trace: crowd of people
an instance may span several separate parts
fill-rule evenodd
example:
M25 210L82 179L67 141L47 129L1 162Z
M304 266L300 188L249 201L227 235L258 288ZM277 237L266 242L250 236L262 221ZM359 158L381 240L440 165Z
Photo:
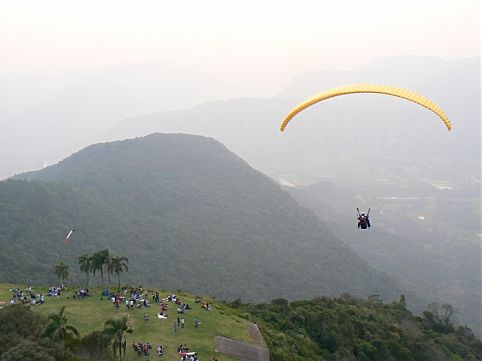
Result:
M62 292L66 290L65 286L63 284L59 287L50 287L47 294L52 297L56 297L60 296ZM31 286L30 287L31 289Z
M120 308L121 303L125 303L127 309L131 310L135 308L144 308L153 306L148 299L148 291L143 291L142 288L133 288L129 289L127 288L123 288L117 293L109 294L108 291L103 291L103 296L109 297L112 302L115 308Z
M86 288L82 288L75 290L72 295L73 300L78 299L83 300L84 298L92 295L90 290Z
M107 290L103 290L101 299L108 298L117 309L124 303L129 310L136 308L152 307L149 298L162 309L158 314L158 318L168 318L169 303L174 303L177 310L177 318L174 323L175 333L180 329L185 328L185 315L186 311L191 309L188 303L183 302L183 298L171 293L162 299L158 292L150 292L146 291L141 288L124 288L115 293L111 293ZM24 290L17 288L12 288L8 290L12 293L10 304L15 304L19 303L28 304L43 304L45 300L44 294L37 294L30 286ZM68 294L66 287L62 285L58 287L56 286L48 288L47 295L51 297L58 297L65 292L67 299L82 299L93 294L86 288L80 288ZM132 348L139 357L145 356L149 361L149 355L153 347L149 342L132 342ZM189 350L186 344L179 345L177 352L182 361L199 361L197 353ZM197 296L195 302L200 304L202 308L208 311L212 311L212 307L208 302L204 302ZM156 349L158 357L165 355L165 346L159 345ZM201 322L196 316L194 319L194 327L200 327ZM144 312L144 322L149 321L150 317L148 313ZM210 361L218 361L214 356Z
M31 286L22 291L20 288L10 288L9 290L12 294L9 304L20 304L18 303L35 305L36 304L44 304L46 300L44 293L36 293ZM46 296L51 297L60 297L63 293L67 294L66 298L69 299L72 297L73 300L78 299L82 299L86 297L91 296L91 292L87 289L84 288L73 291L71 296L67 291L67 286L63 285L50 287L47 291Z
M45 296L41 293L37 293L33 290L31 286L22 291L20 288L10 288L9 290L11 293L11 298L8 304L29 304L33 305L37 304L40 305L45 303ZM48 294L50 297L50 288Z
M132 346L134 351L136 352L138 356L142 356L147 357L150 353L151 348L152 350L152 345L149 344L149 342L143 342L145 343L137 342L139 343L132 342Z

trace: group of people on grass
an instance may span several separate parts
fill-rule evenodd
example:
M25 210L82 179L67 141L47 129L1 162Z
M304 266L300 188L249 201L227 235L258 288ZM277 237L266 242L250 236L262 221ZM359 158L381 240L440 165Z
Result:
M16 288L10 288L9 290L11 293L11 298L8 304L32 304L32 305L45 303L45 298L43 294L37 293L36 294L30 285L27 289L23 290Z
M102 297L106 297L118 308L121 303L125 303L128 309L147 307L152 307L148 300L149 294L141 288L124 288L116 293L110 293L106 290L102 291ZM154 302L158 303L161 308L160 315L167 319L168 301L176 304L178 313L177 320L174 325L176 329L185 328L185 320L183 314L190 308L189 304L184 303L182 298L178 297L172 293L161 299L158 292L152 292L151 297ZM45 298L43 294L36 294L30 285L27 289L14 288L8 289L12 294L10 304L22 303L27 304L41 304L45 302ZM178 353L181 357L181 361L200 361L196 352L190 351L186 344L181 344L178 348ZM139 357L143 356L148 357L153 347L149 342L132 342L132 347ZM78 289L72 293L72 299L83 299L84 297L91 296L91 291L86 288ZM50 287L47 294L53 297L58 297L68 289L62 284L60 287ZM204 309L212 312L212 306L207 302L203 302L197 295L195 302L199 304ZM159 357L165 355L165 349L163 345L159 345L156 350ZM194 327L200 327L201 321L196 317L194 319ZM144 312L144 320L149 322L149 315ZM210 361L218 361L214 356ZM68 300L71 295L67 295Z
M50 287L47 294L52 297L56 297L60 296L62 292L66 290L66 288L63 284L59 287ZM30 287L31 289L31 286Z
M143 355L145 357L147 357L149 355L151 348L152 350L152 345L149 344L149 342L143 342L145 343L137 342L139 343L132 342L132 346L134 351L136 352L139 357Z
M45 303L45 296L41 293L36 293L31 286L22 291L20 288L10 288L9 291L13 294L9 302L11 304L32 304L32 305ZM63 284L59 286L53 286L48 288L46 295L50 297L58 297L65 293L67 294L66 298L68 299L72 298L74 300L78 299L82 299L88 296L91 296L91 292L87 288L83 288L73 291L71 295L67 291L67 287Z
M202 308L208 311L212 311L212 305L207 302L203 302L201 298L199 296L195 296L195 301L193 302L200 304Z
M8 290L13 294L9 303L12 304L16 304L20 303L25 304L32 304L32 305L45 303L45 296L41 293L36 293L31 286L22 291L20 288L12 288ZM50 297L57 297L61 296L64 292L67 294L66 298L69 299L72 297L73 300L82 299L88 296L92 296L90 290L85 288L75 290L71 295L67 291L67 287L63 284L60 286L53 286L48 289L46 295Z
M205 302L207 303L201 303L201 308L205 309L207 311L212 311L212 307L209 303Z
M182 344L178 347L177 351L180 356L182 361L198 361L197 352L190 351L186 344Z
M84 298L92 295L90 290L87 288L80 288L73 292L72 298L74 299L78 299L83 300Z
M103 296L108 296L113 304L115 308L120 308L120 304L125 303L127 309L131 310L135 308L151 307L152 305L148 299L148 291L142 291L142 288L131 288L130 290L127 288L123 288L117 293L108 294L108 291L103 291Z

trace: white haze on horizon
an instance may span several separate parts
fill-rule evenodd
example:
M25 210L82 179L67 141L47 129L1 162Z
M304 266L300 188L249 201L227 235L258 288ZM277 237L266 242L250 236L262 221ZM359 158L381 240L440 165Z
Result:
M214 79L213 85L231 83L236 84L240 93L229 96L259 96L261 91L267 97L280 90L293 76L302 71L323 69L353 69L381 57L407 55L437 56L448 60L480 55L480 3L476 0L453 1L417 0L399 2L342 0L337 2L319 1L262 1L227 2L222 0L192 1L98 1L68 2L60 0L5 2L0 5L0 50L0 74L11 72L30 74L52 74L93 68L147 66L155 65Z
M281 92L294 76L305 71L323 69L354 69L379 58L412 55L438 57L449 60L480 56L480 4L478 0L436 0L392 2L379 0L303 1L257 1L229 2L220 0L192 1L100 1L25 0L0 3L0 127L0 179L18 172L34 169L53 163L88 144L95 136L124 118L158 111L191 107L206 101L238 97L270 97Z

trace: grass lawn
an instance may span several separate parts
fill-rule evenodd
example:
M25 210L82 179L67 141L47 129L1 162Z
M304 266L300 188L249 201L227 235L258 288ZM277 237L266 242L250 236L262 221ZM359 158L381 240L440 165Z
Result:
M174 331L174 325L177 321L177 306L173 303L169 303L168 319L157 319L157 313L161 311L160 306L154 303L152 307L129 310L122 304L118 310L105 296L102 300L100 289L95 289L91 297L75 300L70 297L71 292L65 292L59 297L46 297L46 302L42 305L31 306L33 310L45 315L59 311L62 306L66 306L65 313L69 324L77 328L83 336L95 330L103 329L105 320L111 318L127 316L129 325L135 330L131 334L127 334L127 360L138 360L137 354L133 350L131 346L132 342L149 342L152 346L150 360L159 360L156 350L157 346L162 344L165 348L165 354L162 360L178 360L177 349L178 345L185 344L189 347L191 351L196 351L202 361L209 361L214 354L220 360L232 361L239 360L225 355L214 352L214 337L219 335L255 344L249 335L246 327L247 321L238 317L222 304L212 303L210 299L203 299L214 306L212 312L206 311L194 302L194 296L182 293L175 293L179 297L183 297L183 302L192 306L183 316L185 320L185 328ZM26 286L2 284L0 288L0 302L8 302L12 296L8 289L18 287L25 290ZM200 328L194 328L194 320L196 316L201 322ZM47 294L47 288L36 288L34 292ZM161 298L166 297L167 291L159 290ZM149 321L144 321L144 313L150 316Z

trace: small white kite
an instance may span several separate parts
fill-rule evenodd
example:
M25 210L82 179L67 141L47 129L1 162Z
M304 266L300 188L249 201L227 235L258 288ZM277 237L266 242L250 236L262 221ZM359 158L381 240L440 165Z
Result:
M75 230L73 229L69 231L64 240L64 244L68 244L68 241L71 236Z

